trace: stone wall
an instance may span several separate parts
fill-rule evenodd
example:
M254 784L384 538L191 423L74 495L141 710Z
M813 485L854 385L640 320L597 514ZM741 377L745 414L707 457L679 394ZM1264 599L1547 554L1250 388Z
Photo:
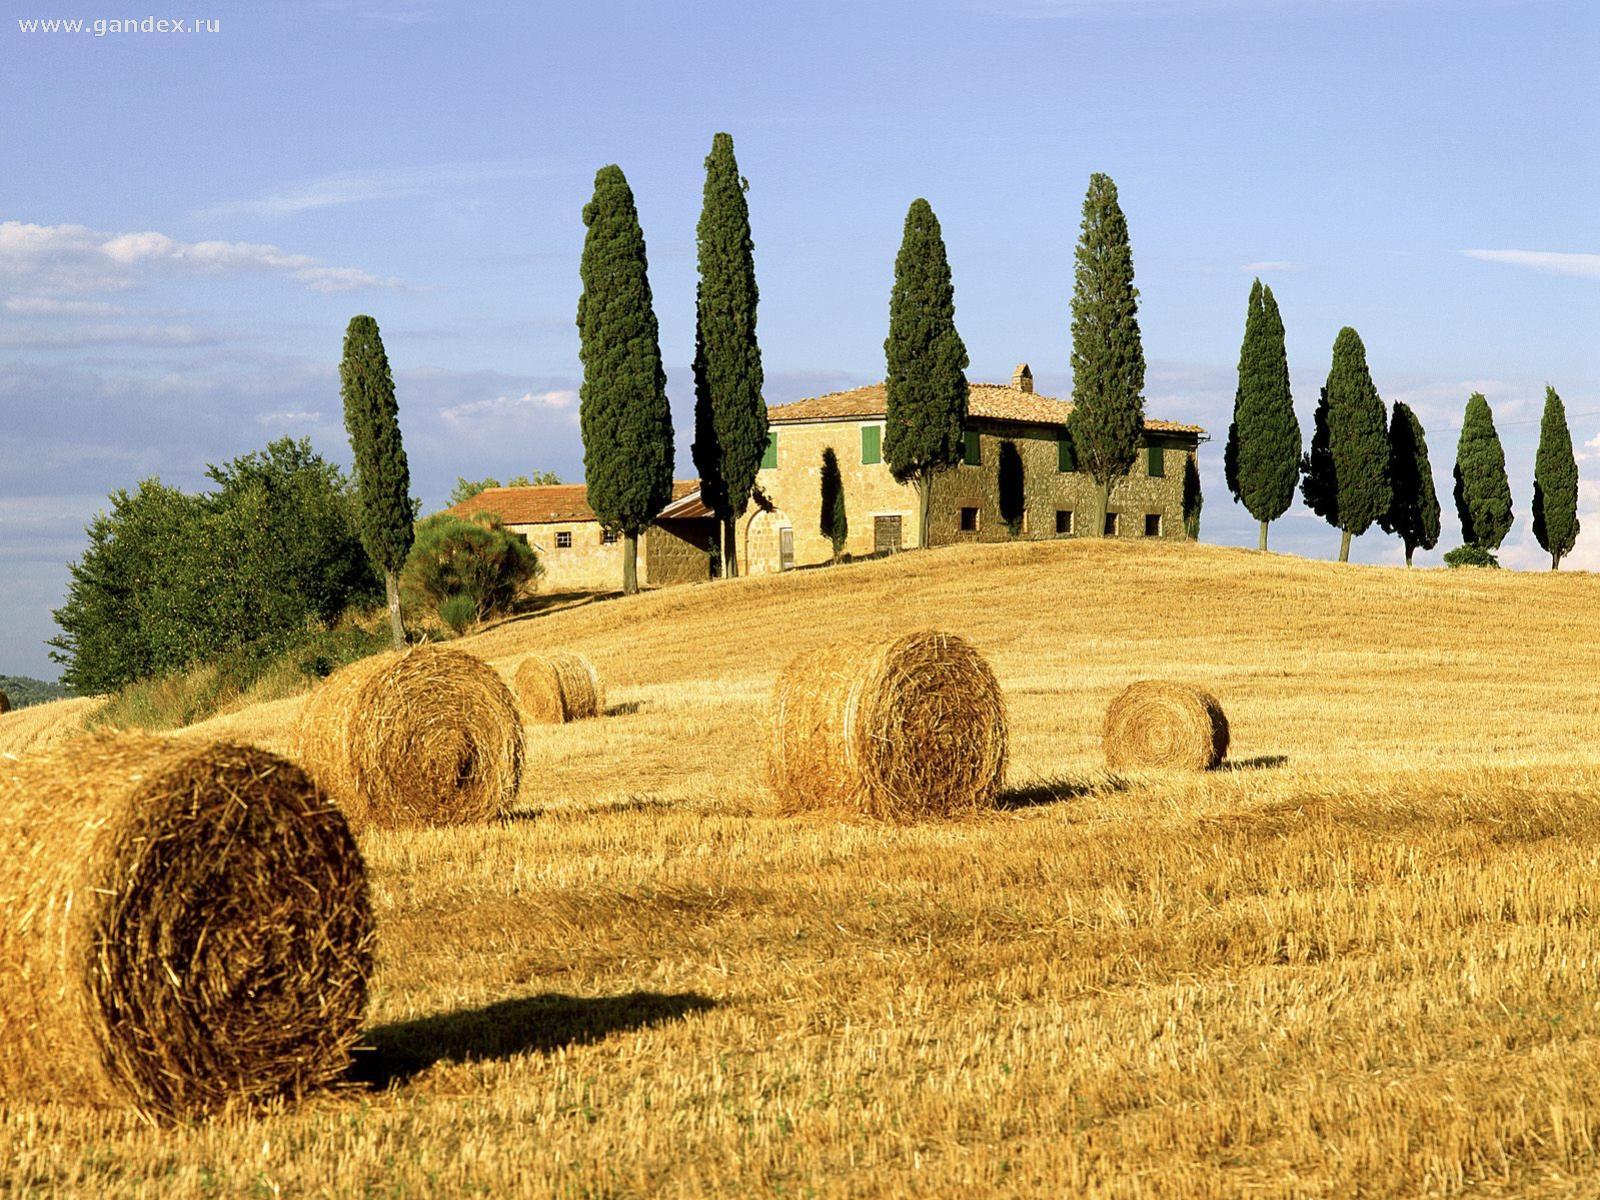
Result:
M644 539L644 557L646 561L646 580L651 586L708 581L711 576L711 563L716 533L715 519L687 519L661 522L649 528Z
M543 593L620 590L623 576L621 539L605 543L598 521L571 521L506 526L513 532L523 534L536 552L544 571L537 584ZM639 583L645 587L710 579L710 546L714 522L689 520L653 526L641 536L638 555ZM558 534L570 534L571 546L558 546Z

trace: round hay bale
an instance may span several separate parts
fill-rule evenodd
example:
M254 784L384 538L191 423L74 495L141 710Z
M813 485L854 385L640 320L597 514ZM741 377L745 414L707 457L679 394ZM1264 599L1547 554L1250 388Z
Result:
M767 765L768 781L786 811L843 807L875 818L902 821L954 815L992 806L1002 781L1008 744L1004 699L987 661L959 636L926 630L878 642L847 641L798 656L785 668L775 687Z
M428 645L358 660L328 677L306 701L294 739L295 755L338 802L353 825L390 828L471 823L497 817L510 809L519 788L523 753L522 729L515 701L506 686L487 664L467 653Z
M10 712L13 706L9 697L3 689L0 689L0 714L4 714Z
M7 1098L133 1107L152 1119L209 1113L233 1101L297 1096L342 1074L359 1031L373 958L373 922L363 861L344 818L300 767L263 750L216 741L199 743L104 732L26 758L0 757L0 1090Z
M1219 702L1211 693L1192 685L1158 681L1135 682L1115 698L1108 709L1103 727L1103 743L1107 765L1110 770L1160 768L1207 770L1216 767L1225 757L1229 741L1228 721Z
M513 687L526 718L532 723L555 724L599 716L603 710L603 689L595 668L585 657L573 653L560 653L547 656L530 655L519 664L513 678Z

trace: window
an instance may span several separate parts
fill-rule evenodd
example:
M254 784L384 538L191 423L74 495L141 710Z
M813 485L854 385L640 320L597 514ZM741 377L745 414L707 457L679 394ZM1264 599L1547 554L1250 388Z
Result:
M1152 443L1147 448L1147 475L1152 478L1161 478L1165 476L1164 459L1164 447L1158 443Z
M1162 515L1157 513L1144 515L1144 537L1162 537Z
M963 532L977 532L979 528L979 509L975 507L962 507L959 511L959 529Z
M882 427L875 425L863 425L860 430L861 440L861 464L866 465L881 463L881 443Z
M964 434L963 459L964 465L973 466L981 465L981 447L977 431L967 430Z
M570 548L572 544L572 535L570 531L560 531L555 534L555 544L557 548Z
M1107 536L1117 536L1119 529L1119 514L1112 512L1106 512L1104 522L1104 534Z
M1055 510L1055 533L1059 536L1067 536L1074 533L1074 514L1072 510Z
M1063 430L1058 435L1058 471L1062 473L1071 473L1077 470L1075 448L1069 431Z
M777 467L778 461L777 430L771 430L768 434L766 447L760 465L760 469L772 469Z
M601 540L603 544L615 544L619 539L620 535L618 531L608 529L602 531Z

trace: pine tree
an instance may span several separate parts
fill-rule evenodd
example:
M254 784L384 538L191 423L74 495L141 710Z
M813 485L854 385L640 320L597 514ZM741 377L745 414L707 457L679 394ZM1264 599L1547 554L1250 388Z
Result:
M1306 505L1342 532L1339 562L1348 561L1350 543L1387 512L1391 500L1387 410L1372 381L1361 340L1355 330L1345 326L1336 337L1330 371L1315 414L1312 446L1300 465L1304 475L1301 488Z
M884 343L888 367L886 425L882 449L885 460L897 481L916 483L919 503L919 545L928 546L929 504L934 474L961 461L967 406L967 351L954 323L954 288L939 222L926 199L913 201L906 217L891 296L889 334Z
M1282 515L1292 502L1300 471L1302 435L1293 409L1282 319L1272 292L1257 279L1252 286L1238 368L1238 381L1233 418L1224 455L1225 473L1230 491L1259 522L1259 549L1266 550L1269 523Z
M1406 565L1411 566L1415 548L1430 550L1436 546L1440 535L1440 507L1435 490L1423 427L1410 407L1399 401L1394 404L1389 429L1389 472L1392 494L1389 509L1380 520L1381 529L1400 537L1404 545Z
M747 183L739 174L730 134L717 133L707 159L703 205L697 233L700 281L697 290L696 353L694 363L696 431L692 451L701 480L701 498L722 523L725 575L738 575L735 524L747 507L767 441L768 425L763 393L763 369L756 331L758 292L746 196Z
M399 577L414 539L414 508L409 492L409 468L401 437L393 378L376 321L371 316L357 315L350 320L345 337L340 371L345 423L354 454L359 528L363 545L376 568L384 577L392 637L396 648L407 642L400 604Z
M1098 526L1103 535L1111 485L1127 473L1135 461L1143 431L1143 392L1145 365L1137 316L1137 292L1127 222L1119 205L1116 186L1108 175L1092 174L1084 203L1080 238L1077 249L1071 325L1074 410L1070 425L1079 466L1093 477L1099 490Z
M823 450L820 481L821 493L819 531L831 544L833 562L838 561L848 540L848 526L842 476L836 454L831 446Z
M587 231L581 263L583 290L576 313L584 375L579 397L588 502L605 529L623 535L623 592L637 592L637 537L672 498L673 432L649 282L646 248L631 190L619 166L609 165L597 171L594 195L582 212Z
M1464 416L1454 472L1454 497L1465 543L1491 553L1499 547L1513 523L1512 499L1506 472L1504 454L1486 398L1479 392L1469 397Z
M1578 472L1562 401L1553 388L1547 385L1539 445L1536 457L1533 508L1534 532L1539 543L1551 556L1553 569L1559 569L1560 561L1573 547L1580 528L1577 512L1578 496Z

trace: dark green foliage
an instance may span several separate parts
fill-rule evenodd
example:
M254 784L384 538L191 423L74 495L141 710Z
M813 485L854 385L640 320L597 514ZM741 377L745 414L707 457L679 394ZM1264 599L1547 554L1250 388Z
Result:
M576 312L584 374L581 390L580 411L588 501L604 527L624 536L624 591L637 591L636 557L637 537L672 498L673 430L649 282L646 248L631 190L620 168L610 164L597 172L593 197L582 212L587 231L581 262L582 293Z
M503 485L498 479L491 477L474 481L459 476L450 494L449 506L453 507L474 497L491 488L559 485L562 481L554 471L539 471L529 475L520 475L510 478Z
M1415 549L1431 550L1437 543L1440 533L1440 507L1435 490L1423 426L1409 406L1398 401L1394 404L1389 428L1391 504L1379 523L1385 531L1400 537L1405 547L1406 564L1410 566Z
M461 636L478 620L477 605L472 597L465 595L454 595L439 603L437 610L441 622L456 636Z
M1200 519L1203 506L1203 493L1196 455L1192 453L1185 458L1183 495L1182 500L1184 525L1186 534L1189 538L1198 540L1200 531Z
M485 513L466 518L441 512L418 523L415 542L401 575L401 591L408 605L431 607L444 617L444 604L461 596L472 603L472 619L479 620L510 611L521 589L540 572L540 563L525 537L508 531L499 518Z
M1504 454L1487 400L1480 392L1469 397L1464 416L1454 472L1454 497L1465 543L1490 552L1500 547L1513 522L1512 500L1506 471Z
M340 370L345 422L353 450L358 501L357 510L362 541L379 571L398 571L403 565L412 543L414 510L409 491L409 471L398 421L398 411L392 375L376 321L371 316L357 315L348 324Z
M1128 473L1136 458L1143 429L1143 391L1145 363L1137 317L1137 292L1127 223L1119 204L1115 184L1107 175L1092 174L1084 203L1080 238L1077 246L1074 290L1071 302L1073 394L1072 432L1079 469L1088 472L1105 493L1116 478Z
M1372 382L1361 340L1355 330L1345 326L1336 337L1330 371L1317 411L1311 452L1307 457L1302 492L1308 506L1343 532L1339 560L1347 561L1350 539L1361 534L1388 511L1391 495L1389 479L1388 411Z
M819 528L821 535L830 541L834 560L839 559L848 538L848 525L842 476L836 454L831 446L823 451L820 477L821 487Z
M1022 532L1025 510L1025 489L1024 464L1014 441L1006 440L1000 443L997 470L998 505L1001 517L1011 537L1019 536Z
M1472 544L1467 544L1447 552L1443 557L1444 564L1451 568L1476 567L1499 568L1496 556L1486 549Z
M308 442L285 439L207 472L217 489L204 495L187 495L152 479L111 496L111 510L91 522L85 555L73 565L66 603L54 616L63 633L51 642L53 659L64 664L63 683L83 694L112 691L140 678L165 674L239 650L258 658L302 641L312 629L334 622L347 607L374 603L379 587L358 532L354 497L342 472L313 453Z
M1234 414L1224 455L1226 481L1230 491L1262 525L1262 548L1265 548L1265 525L1281 516L1291 504L1300 473L1302 436L1293 408L1282 320L1272 291L1257 279L1252 286L1240 355Z
M1580 527L1577 513L1578 497L1578 472L1562 400L1552 387L1547 386L1539 446L1536 457L1533 508L1534 533L1540 545L1552 556L1552 569L1558 569L1562 558L1573 548Z
M926 545L929 496L933 474L962 461L967 410L967 351L955 325L953 282L939 223L927 200L918 198L909 208L897 257L890 306L889 334L884 343L887 361L887 408L883 455L897 481L917 483L921 511L921 544Z
M14 709L18 709L69 697L73 694L68 688L60 684L23 676L0 675L0 692L4 692Z
M696 401L693 458L700 476L702 500L726 526L745 511L766 445L768 427L763 391L763 371L756 330L759 293L756 280L745 181L739 174L730 134L717 133L707 159L702 211L697 231L699 275L694 373ZM726 538L729 575L738 573L732 536Z

